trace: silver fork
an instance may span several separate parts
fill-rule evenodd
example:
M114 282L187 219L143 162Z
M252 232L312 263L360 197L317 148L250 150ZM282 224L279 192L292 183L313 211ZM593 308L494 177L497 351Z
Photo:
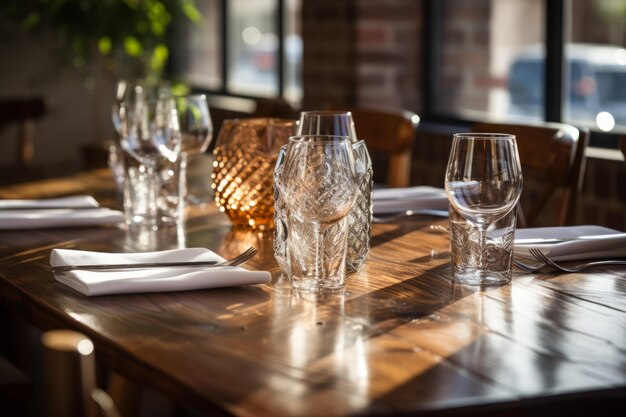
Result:
M533 257L540 262L544 262L548 265L554 268L563 272L573 273L581 271L588 268L596 266L609 265L626 265L626 261L618 260L614 260L596 261L584 263L573 267L564 267L556 263L549 258L540 250L536 248L530 248L529 251Z
M408 217L419 215L428 215L442 217L448 217L448 210L426 209L417 209L415 210L407 210L396 213L390 215L378 216L373 216L372 221L375 223L391 223L397 220Z
M522 262L514 258L513 263L513 264L520 269L521 269L528 273L533 273L538 272L542 269L547 266L547 263L543 262L537 265L530 265Z
M100 270L119 269L142 268L159 267L200 266L218 267L225 266L237 266L247 261L258 253L258 249L251 247L245 251L233 258L225 261L193 261L187 262L183 261L179 262L156 262L140 263L118 264L96 264L68 265L56 266L51 268L53 272L61 272L73 270Z

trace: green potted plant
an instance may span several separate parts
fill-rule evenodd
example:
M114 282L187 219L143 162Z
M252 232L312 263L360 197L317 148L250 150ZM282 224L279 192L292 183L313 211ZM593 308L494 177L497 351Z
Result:
M35 32L48 29L60 31L69 47L64 50L74 66L81 67L94 58L103 58L104 66L117 78L140 78L161 77L170 52L169 37L169 28L175 19L182 18L196 23L201 20L201 16L195 4L195 0L4 0L0 8L4 16L18 21L24 31Z

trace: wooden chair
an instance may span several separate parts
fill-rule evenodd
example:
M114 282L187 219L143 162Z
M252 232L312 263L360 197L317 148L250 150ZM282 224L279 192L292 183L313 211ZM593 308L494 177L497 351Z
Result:
M96 376L94 352L94 347L90 339L78 332L67 330L54 330L43 333L41 341L44 349L45 383L45 415L52 417L73 416L98 417L120 417L110 396L96 386Z
M300 113L292 107L288 102L280 98L255 98L256 105L253 116L254 117L265 117L289 119L298 119Z
M626 136L621 136L619 141L619 145L623 155L626 161Z
M0 168L1 176L9 181L2 180L4 183L25 181L35 179L41 176L41 171L33 166L34 148L34 138L35 122L45 114L46 110L44 99L36 96L35 98L20 98L0 99L0 130L10 125L17 124L18 128L15 161L14 166Z
M555 123L545 123L538 125L521 124L479 123L472 127L472 132L501 133L510 133L516 136L524 180L524 189L520 200L522 216L517 220L520 227L535 226L558 226L574 224L575 219L577 199L581 190L586 164L585 151L589 138L589 131L580 130L570 125Z
M398 109L367 107L356 107L350 110L353 117L358 138L365 140L375 166L381 161L377 161L378 155L383 154L387 157L386 184L391 187L407 187L410 183L412 152L414 140L419 122L419 118L414 112Z

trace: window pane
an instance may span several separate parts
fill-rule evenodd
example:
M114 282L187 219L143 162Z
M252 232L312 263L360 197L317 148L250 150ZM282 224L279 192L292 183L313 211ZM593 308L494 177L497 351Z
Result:
M565 120L580 125L584 125L596 130L611 131L617 128L626 128L626 50L622 48L626 43L626 1L576 0L571 3L571 34L566 47L566 56L569 63L568 92L567 98L563 103Z
M439 78L437 82L437 93L438 101L435 105L437 112L474 119L486 118L501 119L542 119L544 114L543 105L543 73L544 57L543 42L544 0L513 1L509 0L475 1L443 0L442 5L442 34Z
M275 96L278 92L278 79L277 62L278 38L276 31L277 23L277 0L229 0L228 5L228 37L227 41L229 58L228 67L228 82L227 89L232 92L250 95L269 96Z
M294 103L300 102L302 98L301 72L302 54L301 21L301 0L285 0L285 31L284 48L285 52L284 69L284 95L287 100Z
M176 71L182 73L187 81L196 86L211 89L220 89L222 85L221 68L221 51L220 38L221 26L220 19L221 9L219 0L205 0L196 3L198 9L202 15L201 21L197 24L186 24L181 28L182 32L178 36L177 46L184 51L172 51L175 58Z

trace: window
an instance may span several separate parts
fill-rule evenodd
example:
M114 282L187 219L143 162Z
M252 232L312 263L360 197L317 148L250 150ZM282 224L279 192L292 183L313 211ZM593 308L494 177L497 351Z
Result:
M198 7L204 18L201 24L195 27L186 26L178 29L177 40L180 50L174 57L174 74L190 81L195 87L218 93L250 97L282 97L292 102L298 102L302 95L300 68L302 57L302 43L300 33L300 0L205 0L197 3Z
M504 119L519 116L530 118L542 117L541 99L543 91L543 65L544 51L539 47L544 42L543 29L544 18L541 0L515 0L471 1L443 0L440 7L441 31L441 53L438 58L439 77L437 81L438 89L436 110L440 113L472 119ZM518 60L527 55L529 60Z
M437 1L430 0L428 4L428 19L435 19L439 24L432 25L427 39L436 45L430 52L429 79L434 80L432 90L425 95L435 103L433 115L454 119L477 120L483 119L516 121L543 120L567 122L592 129L592 144L596 146L614 146L617 134L626 132L626 33L626 2L598 0L481 0L468 1L450 0Z
M571 2L568 24L571 28L566 37L565 54L569 69L569 99L564 100L564 118L567 122L582 124L594 129L609 132L617 128L626 128L626 51L624 47L626 43L626 1L588 0L577 0Z

